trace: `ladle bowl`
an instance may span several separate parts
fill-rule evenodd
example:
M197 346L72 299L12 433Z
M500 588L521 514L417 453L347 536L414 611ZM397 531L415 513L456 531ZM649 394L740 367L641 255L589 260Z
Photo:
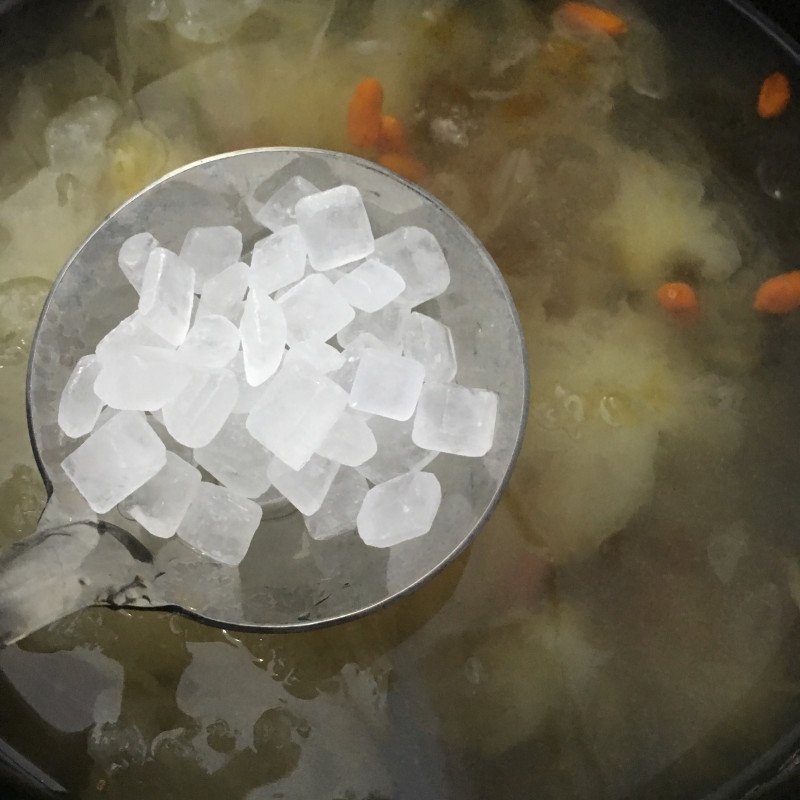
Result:
M524 431L528 399L527 355L518 316L499 270L473 233L450 211L425 191L372 163L345 154L301 148L266 148L223 154L177 169L131 198L92 233L60 273L44 305L31 350L27 388L27 406L31 443L50 498L35 533L0 555L0 645L9 644L75 610L92 605L176 611L224 628L258 631L291 631L333 624L372 612L421 585L457 556L486 521L498 501L517 456ZM435 473L442 486L443 501L429 534L389 548L368 547L354 532L319 542L308 536L302 515L283 502L270 503L248 553L238 568L220 564L198 553L177 538L159 540L116 511L95 515L60 468L61 461L80 443L62 433L56 421L60 395L78 358L92 351L103 336L136 308L138 297L116 264L120 245L131 235L148 230L166 247L177 251L190 227L232 224L242 231L246 250L269 232L253 220L254 211L294 175L302 175L322 190L348 182L361 190L376 237L407 224L429 229L439 241L451 266L451 284L445 293L420 308L450 326L456 349L459 384L490 389L500 396L493 448L482 458L466 458L440 454L426 469Z

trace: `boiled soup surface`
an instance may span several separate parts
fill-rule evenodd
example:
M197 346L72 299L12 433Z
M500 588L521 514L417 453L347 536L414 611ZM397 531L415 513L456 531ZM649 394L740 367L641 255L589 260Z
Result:
M45 500L27 440L24 412L25 358L49 281L105 213L167 170L206 155L249 146L301 144L386 159L377 146L348 139L347 108L365 76L381 82L383 111L402 126L419 182L460 214L489 248L511 288L525 330L532 378L531 415L522 453L503 501L470 550L423 589L384 611L348 625L299 635L239 636L166 615L88 609L0 653L0 737L81 798L466 798L598 798L694 796L734 774L785 731L798 704L796 634L800 571L793 536L800 514L791 486L796 465L791 381L798 322L764 317L751 308L757 288L769 276L794 268L754 213L759 200L721 173L670 101L686 89L672 73L675 57L658 28L635 5L613 4L628 31L586 29L549 3L339 2L106 0L77 6L67 25L44 36L37 55L3 74L0 194L0 541L6 545L32 530ZM684 319L661 308L656 293L668 282L692 285L699 313ZM739 85L741 114L756 116L757 79L751 96ZM388 166L409 168L394 152Z

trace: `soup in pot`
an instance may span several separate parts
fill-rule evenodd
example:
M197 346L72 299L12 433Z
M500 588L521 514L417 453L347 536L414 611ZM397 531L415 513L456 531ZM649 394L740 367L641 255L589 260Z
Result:
M736 774L789 730L800 709L798 630L800 567L796 400L800 333L797 312L753 305L764 281L795 269L799 246L791 149L794 106L759 115L761 80L793 64L763 42L734 56L735 19L725 3L715 4L734 34L713 33L692 3L613 2L598 11L576 3L446 0L98 0L25 6L11 15L0 85L0 442L0 541L5 546L32 531L46 499L25 427L25 369L32 332L50 284L69 256L105 215L135 192L171 169L210 154L257 146L296 145L346 151L378 161L417 182L452 208L484 241L510 286L526 335L531 373L531 413L521 455L501 503L470 549L418 592L367 618L328 629L289 635L255 635L212 629L174 615L87 609L0 651L0 742L79 798L312 798L346 800L421 798L642 798L699 796ZM389 131L374 145L348 133L348 106L365 77L380 82Z

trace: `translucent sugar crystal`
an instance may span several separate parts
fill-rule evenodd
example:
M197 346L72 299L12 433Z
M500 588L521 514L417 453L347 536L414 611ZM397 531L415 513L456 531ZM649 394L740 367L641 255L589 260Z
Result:
M384 343L369 333L361 333L341 352L343 363L335 372L330 373L331 379L347 391L351 390L356 371L363 351L370 348L385 349Z
M283 309L269 297L258 297L251 292L246 299L244 311L240 325L240 332L246 378L250 386L258 386L274 374L283 359L287 338L287 326Z
M163 407L164 424L172 437L178 442L188 447L197 448L204 447L217 435L236 404L238 396L238 385L235 377L229 369L196 371L184 390L172 401Z
M300 362L286 365L271 379L247 419L247 430L270 451L293 469L301 469L321 445L347 405L347 393L327 377L319 375L313 368Z
M178 361L174 352L165 348L135 346L118 352L117 358L104 363L94 384L94 391L101 400L112 408L126 410L155 411L176 398L186 387L191 377L191 369Z
M291 363L295 361L303 361L312 366L323 374L333 372L341 368L345 362L345 358L339 350L321 341L308 341L298 343L289 349L285 358L285 363Z
M362 416L346 408L317 451L319 455L348 466L359 466L374 456L377 450L377 443L374 435Z
M105 365L118 360L124 352L135 346L162 347L160 348L172 349L170 344L146 325L140 312L137 311L119 323L101 339L96 348L96 354L100 362Z
M198 319L190 329L183 343L177 350L178 357L182 362L198 367L209 369L222 368L229 364L239 350L240 336L238 328L227 318L219 315L208 315Z
M62 393L58 411L58 424L65 434L74 438L82 436L92 431L105 404L98 398L94 390L94 383L102 367L94 354L79 358Z
M159 247L152 250L146 266L138 309L143 323L174 347L182 343L188 331L194 302L195 280L195 271L171 251Z
M358 312L351 323L341 330L337 336L337 340L342 348L348 348L361 334L369 333L381 342L383 346L400 352L402 345L402 338L404 329L410 314L410 307L398 301L394 301L374 313Z
M238 565L246 554L261 520L262 512L261 507L251 500L231 492L228 488L201 481L195 497L178 529L178 536L191 547L217 561L234 566Z
M337 333L354 319L355 313L353 309L336 290L333 284L323 275L311 274L290 289L277 301L285 313L290 345L305 341L318 341L325 342Z
M358 472L375 484L384 482L410 471L424 469L439 453L418 447L411 439L413 420L402 422L376 416L368 418L368 424L376 439L378 449L375 455L365 463L357 467Z
M450 271L444 254L436 238L427 230L417 227L403 227L376 240L374 257L398 272L405 281L406 287L399 299L410 307L418 305L441 294L450 283Z
M380 349L368 349L363 352L358 365L350 394L349 405L356 410L397 420L407 420L412 416L415 410L425 376L424 367L418 361Z
M295 209L296 204L300 199L319 192L316 186L301 176L297 176L292 178L277 191L263 206L255 215L256 221L273 231L277 231L287 226L294 224L296 220Z
M405 326L403 334L403 354L420 362L425 367L426 381L450 382L455 376L457 368L454 344L450 329L439 321L418 312L412 312Z
M248 280L250 288L261 296L266 296L301 279L305 271L307 256L306 247L297 225L290 225L256 243L253 249L250 272Z
M316 540L324 540L356 529L356 518L369 488L366 479L354 470L347 467L341 467L337 472L321 506L314 514L305 516L306 527L310 536Z
M201 479L200 471L172 452L167 452L165 465L159 472L120 504L121 510L130 516L152 535L162 538L169 538L175 534L197 492Z
M208 445L194 450L194 457L198 464L208 471L218 481L233 491L246 497L257 498L266 492L270 485L266 470L273 456L250 435L246 428L244 415L235 414L230 416L219 432Z
M188 230L180 251L180 257L195 270L197 278L197 291L202 292L207 281L217 275L229 266L239 261L242 253L242 235L237 228L228 225L192 228Z
M441 502L442 494L438 479L431 473L415 471L407 473L370 489L365 498L357 517L357 527L359 535L366 544L377 547L389 547L425 534L430 530Z
M236 405L233 410L232 414L242 414L249 413L263 392L263 384L258 386L251 386L247 381L244 365L243 354L240 350L228 366L228 367L235 375L239 389L238 399Z
M166 448L159 438L146 421L143 414L136 412L120 412L91 434L79 447L62 461L62 468L92 509L98 513L108 512L129 495L157 474L166 463Z
M320 507L339 468L339 464L314 454L301 469L295 470L277 458L273 459L267 470L268 477L274 487L302 513L307 515L314 514Z
M448 383L426 382L419 401L412 432L412 439L419 447L464 456L483 456L490 450L493 441L498 399L497 395L493 392Z
M358 189L354 186L345 185L305 197L298 201L295 208L297 222L307 247L310 263L314 269L321 271L335 268L370 255L374 248L374 239L365 207Z
M395 270L374 259L367 259L352 271L342 276L336 283L336 288L350 305L358 309L371 313L379 310L398 297L405 288L405 281Z
M120 268L137 292L141 293L145 270L150 254L154 248L159 246L157 240L150 233L144 232L133 235L124 241L120 249L118 257L118 263Z
M247 289L249 269L248 265L242 262L236 262L223 270L204 284L203 291L198 304L196 318L200 318L207 315L217 315L224 316L235 324L239 324L244 306L244 299Z

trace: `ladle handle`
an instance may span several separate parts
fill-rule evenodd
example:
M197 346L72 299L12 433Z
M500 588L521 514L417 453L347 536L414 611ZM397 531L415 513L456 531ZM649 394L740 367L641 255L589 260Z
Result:
M129 585L144 584L138 573L147 574L148 565L139 561L115 535L116 531L102 522L75 522L57 527L38 531L22 541L14 544L0 555L0 648L14 643L31 633L80 609L93 605L123 604L128 598L124 592ZM120 603L114 602L121 592L123 596Z

